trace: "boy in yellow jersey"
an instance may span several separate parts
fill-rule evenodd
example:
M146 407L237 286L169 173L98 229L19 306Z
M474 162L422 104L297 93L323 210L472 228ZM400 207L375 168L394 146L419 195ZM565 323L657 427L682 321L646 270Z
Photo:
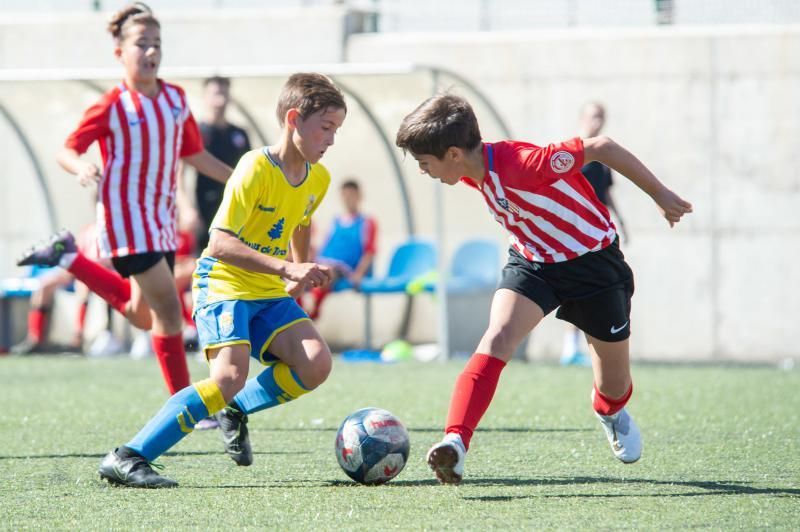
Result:
M331 369L331 352L323 339L294 298L308 287L322 287L332 280L330 268L307 261L310 239L309 224L330 183L330 175L318 161L334 141L334 136L346 117L346 105L341 91L325 76L312 73L293 74L282 89L276 112L282 128L280 143L245 153L227 184L219 211L211 224L209 244L198 261L193 287L198 338L210 365L210 377L177 392L131 441L109 453L100 465L99 475L111 482L133 487L175 487L178 483L157 474L149 464L193 430L195 423L209 415L217 414L226 450L237 464L245 466L253 463L246 424L248 414L288 402L324 383ZM268 366L257 377L247 380L250 355ZM292 262L286 261L291 247Z

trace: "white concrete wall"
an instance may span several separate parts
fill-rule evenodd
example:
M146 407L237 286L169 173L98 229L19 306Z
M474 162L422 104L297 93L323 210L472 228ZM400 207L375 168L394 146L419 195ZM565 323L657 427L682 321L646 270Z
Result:
M342 60L342 44L344 40L344 10L336 7L214 10L202 8L160 11L153 6L162 26L163 66L200 66L213 68L223 66L337 62ZM0 14L0 68L100 68L117 66L111 38L106 29L109 13L55 13L46 14Z

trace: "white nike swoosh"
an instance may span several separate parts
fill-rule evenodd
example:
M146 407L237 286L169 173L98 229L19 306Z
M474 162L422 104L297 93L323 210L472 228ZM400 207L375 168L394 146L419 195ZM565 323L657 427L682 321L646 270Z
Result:
M611 334L615 334L619 332L623 329L628 325L628 321L626 321L623 325L617 328L617 327L612 326L610 330Z

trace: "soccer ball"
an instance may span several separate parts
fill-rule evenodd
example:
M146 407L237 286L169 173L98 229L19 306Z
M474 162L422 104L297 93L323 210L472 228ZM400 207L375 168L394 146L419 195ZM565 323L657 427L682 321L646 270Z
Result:
M378 408L368 407L356 411L344 419L337 433L335 447L338 463L349 477L362 484L373 485L383 484L398 475L405 465L409 454L410 444L408 433L402 422L389 412Z

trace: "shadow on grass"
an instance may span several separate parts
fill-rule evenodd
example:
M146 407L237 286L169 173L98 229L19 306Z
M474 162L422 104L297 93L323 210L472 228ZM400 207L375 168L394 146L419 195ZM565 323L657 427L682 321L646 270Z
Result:
M687 497L721 495L777 495L793 497L800 497L800 489L784 487L758 487L730 481L680 481L627 478L623 479L607 477L570 477L568 478L536 479L484 478L470 479L465 482L464 486L575 486L583 484L608 484L617 487L630 487L637 484L646 487L659 487L692 488L704 491L693 491L674 493L593 493L508 495L486 496L464 496L464 500L477 500L491 502L506 502L521 499L546 498L607 498L630 497ZM415 485L415 481L408 481L410 485ZM425 485L428 483L420 483L416 485Z
M504 432L511 433L559 433L582 432L590 432L594 430L590 428L537 428L515 427L489 427L485 428L481 427L480 432L493 432L500 433ZM289 427L285 428L250 428L251 432L334 432L338 430L338 427ZM443 427L413 427L407 427L408 432L428 432L443 433Z
M469 479L462 486L466 488L486 486L535 487L572 486L576 487L587 484L607 484L612 487L626 487L638 489L644 487L671 487L681 489L691 488L704 491L686 491L675 493L587 493L504 495L471 496L463 495L464 500L491 502L509 502L517 500L544 498L589 498L648 497L657 498L732 495L768 495L793 497L800 497L800 489L779 487L756 487L746 484L727 481L677 481L642 479L623 479L607 477L576 477L572 478L542 478L538 479L482 478ZM350 480L289 480L282 482L269 481L262 483L231 485L184 485L192 489L298 489L321 488L368 489L399 489L440 485L435 479L417 480L407 480L397 479L380 486L362 486ZM443 485L440 489L452 489Z
M0 455L0 460L19 459L29 459L33 460L46 459L77 458L94 458L101 459L108 453L95 454L97 453L64 453L62 454L26 455L16 455L12 456L6 455ZM217 451L192 451L168 452L163 455L169 457L191 456L220 455L224 454L222 450ZM310 451L254 451L253 455L292 455L311 454Z

